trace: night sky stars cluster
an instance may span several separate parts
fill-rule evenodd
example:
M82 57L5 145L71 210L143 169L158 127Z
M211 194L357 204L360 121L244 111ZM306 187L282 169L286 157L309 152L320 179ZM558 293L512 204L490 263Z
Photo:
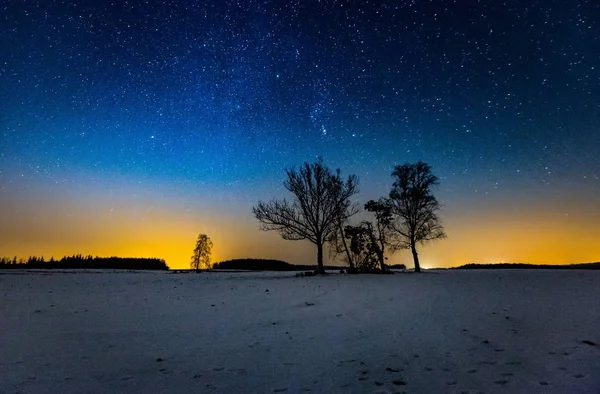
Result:
M236 1L8 1L1 8L0 115L0 185L4 204L21 193L60 190L81 185L90 190L108 189L115 175L134 184L150 184L174 194L190 196L196 186L239 196L235 208L248 213L254 200L271 198L282 180L282 169L322 155L331 165L360 176L365 199L388 193L392 165L421 159L431 164L442 180L440 197L448 206L466 204L487 195L508 203L512 193L527 192L549 198L566 189L583 196L590 205L599 202L600 178L600 4L596 1L474 1L346 1L342 0Z

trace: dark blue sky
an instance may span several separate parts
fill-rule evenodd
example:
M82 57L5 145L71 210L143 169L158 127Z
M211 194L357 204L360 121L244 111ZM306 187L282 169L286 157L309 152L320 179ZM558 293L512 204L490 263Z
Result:
M409 161L426 160L441 178L441 200L469 205L484 193L501 203L526 189L531 196L549 196L566 189L594 198L600 185L600 159L600 4L596 1L323 1L80 1L8 1L3 3L0 74L0 178L6 198L33 188L49 190L55 187L67 194L74 184L86 190L106 189L115 176L165 189L176 195L193 196L195 187L242 197L232 202L242 211L249 211L253 200L270 198L282 179L282 169L322 155L328 163L360 176L365 199L389 192L391 166Z

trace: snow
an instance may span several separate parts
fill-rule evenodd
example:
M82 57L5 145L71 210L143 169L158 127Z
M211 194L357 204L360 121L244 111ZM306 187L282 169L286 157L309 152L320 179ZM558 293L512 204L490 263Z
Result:
M200 273L180 274L165 272L40 272L0 271L0 393L203 392L367 393L371 392L450 393L600 393L600 271L488 270L483 271L429 271L422 274L370 275L295 278L293 273Z

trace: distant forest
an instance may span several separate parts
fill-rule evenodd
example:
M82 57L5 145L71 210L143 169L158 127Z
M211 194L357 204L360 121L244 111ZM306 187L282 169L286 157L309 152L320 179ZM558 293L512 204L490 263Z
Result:
M478 264L474 263L452 268L453 269L579 269L596 270L600 270L600 262L596 262L594 263L573 264L567 265L542 265L519 263L510 263L488 264Z
M213 269L242 270L274 271L311 271L315 269L314 265L293 265L283 261L266 259L236 259L232 260L229 260L213 264ZM329 266L323 267L328 270L338 270L343 267Z
M168 270L169 268L164 260L156 258L131 258L109 257L98 257L77 255L66 256L58 260L53 259L47 260L42 257L31 256L26 260L14 258L0 258L0 269L113 269L136 270Z

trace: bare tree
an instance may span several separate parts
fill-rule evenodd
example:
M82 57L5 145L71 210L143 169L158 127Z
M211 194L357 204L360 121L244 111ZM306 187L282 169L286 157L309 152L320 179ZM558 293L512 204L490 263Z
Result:
M257 206L252 208L254 215L262 224L262 229L266 231L278 231L284 240L308 240L317 246L317 265L319 273L324 273L323 256L323 245L336 230L338 220L342 211L348 209L351 205L349 201L352 196L357 193L358 178L354 175L350 175L345 181L341 178L339 169L334 173L324 165L322 158L318 159L313 165L306 162L298 169L292 169L286 170L287 178L284 182L284 187L294 196L292 201L274 199L269 202L259 201Z
M203 268L206 269L211 269L211 256L213 244L210 238L205 234L200 234L198 237L191 261L190 266L197 271Z
M350 269L360 272L374 272L378 271L383 273L387 271L385 261L385 252L386 248L389 244L392 218L390 211L391 208L383 198L379 201L369 201L365 206L366 210L375 213L376 219L375 224L370 221L363 221L355 226L347 225L344 229L344 235L349 241L349 253L354 264Z
M420 272L420 265L416 247L418 243L423 243L447 237L437 215L440 208L440 204L432 193L432 189L439 184L438 178L432 173L429 165L421 161L412 164L397 165L392 174L395 180L389 197L389 201L391 205L391 212L394 217L392 227L395 238L394 248L399 249L411 249L415 267L415 272Z
M340 211L335 221L335 231L333 231L327 240L330 246L330 257L336 257L342 254L349 267L350 272L355 270L355 265L352 252L349 243L349 238L346 234L345 229L349 222L349 218L359 212L359 207L355 204L351 204L348 202Z
M372 222L364 221L356 226L345 226L345 236L350 240L349 245L356 272L377 272L378 258L376 251L376 245L374 244L373 229Z
M388 200L382 198L378 201L370 200L365 205L365 210L371 212L375 215L375 225L369 223L369 234L375 252L380 265L381 272L386 272L385 255L386 247L390 241L392 228L392 223L393 217L391 211L391 205Z

